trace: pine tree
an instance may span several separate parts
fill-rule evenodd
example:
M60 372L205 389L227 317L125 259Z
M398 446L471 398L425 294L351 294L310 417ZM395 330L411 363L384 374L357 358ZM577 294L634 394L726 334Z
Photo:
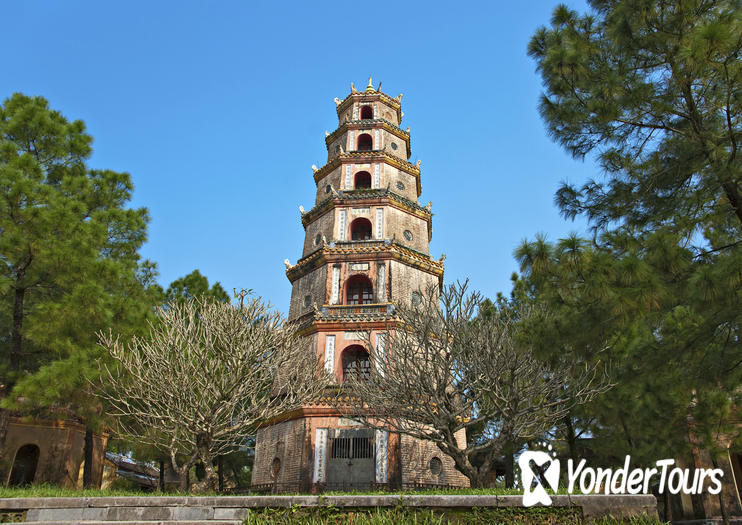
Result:
M127 208L133 187L129 175L108 170L93 170L87 166L92 140L81 120L69 121L43 98L14 94L0 106L0 253L0 331L0 379L10 392L3 404L8 407L33 411L53 407L67 409L92 421L98 413L98 404L86 394L86 377L101 351L97 348L96 332L111 328L130 334L142 332L162 293L154 284L155 264L140 260L138 250L146 238L147 210Z
M550 28L539 28L529 45L529 54L535 59L545 85L539 109L552 137L576 157L597 156L605 177L579 186L563 183L554 199L565 217L586 216L594 232L591 241L573 237L551 244L541 239L525 243L515 252L525 276L518 289L533 300L545 303L554 317L538 329L556 352L589 352L599 341L608 340L617 386L588 407L599 421L590 429L604 453L628 453L648 459L688 450L687 430L709 448L717 447L721 436L736 436L733 414L742 377L739 357L742 269L742 166L737 151L740 138L742 17L739 1L592 0L592 12L582 16L564 6L556 7Z

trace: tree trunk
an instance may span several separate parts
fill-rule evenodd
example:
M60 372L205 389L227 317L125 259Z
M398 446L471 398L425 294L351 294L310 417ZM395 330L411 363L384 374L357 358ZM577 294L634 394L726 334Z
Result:
M93 488L93 453L94 443L92 430L86 429L84 441L84 457L83 480L83 488Z
M725 525L729 525L729 518L723 496L723 489L718 494L719 501L721 514L722 518L722 523ZM719 469L718 463L716 459L712 453L711 458L712 465L714 469Z
M159 488L160 492L165 492L165 465L164 461L160 460L159 463Z
M570 416L569 415L564 418L566 433L566 435L569 453L569 457L575 462L577 461L576 452L576 438L573 424Z
M9 420L10 412L4 409L0 409L0 461L4 460L5 454L5 443L6 439Z
M663 495L664 507L664 521L669 522L673 520L672 505L670 495L668 491L665 491Z
M211 454L206 446L200 447L199 456L204 468L205 474L205 478L194 486L194 490L198 492L203 492L216 490L218 486L219 478L214 469Z
M511 447L506 453L505 456L505 482L506 488L514 488L515 484L514 465L514 454Z
M223 463L223 456L219 455L217 458L218 474L218 490L220 493L224 491L224 486Z
M16 288L15 293L13 311L13 322L11 338L10 359L10 369L13 371L20 371L20 359L22 352L22 329L24 314L24 306L25 288Z

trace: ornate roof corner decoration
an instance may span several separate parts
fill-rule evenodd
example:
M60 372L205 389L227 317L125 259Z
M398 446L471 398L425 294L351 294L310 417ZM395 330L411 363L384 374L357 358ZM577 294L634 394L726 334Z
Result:
M376 91L373 86L372 82L372 78L370 75L369 78L368 84L364 92L367 93L375 93Z
M335 100L338 117L352 102L352 100L357 99L371 102L377 100L393 108L397 114L398 121L402 121L403 115L401 108L402 94L395 98L391 97L380 90L381 84L379 85L379 89L373 92L369 92L359 93L351 82L351 92L339 103Z

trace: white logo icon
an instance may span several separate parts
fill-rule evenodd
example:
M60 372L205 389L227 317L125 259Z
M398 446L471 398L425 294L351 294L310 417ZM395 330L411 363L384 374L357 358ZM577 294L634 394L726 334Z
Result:
M525 451L519 457L518 462L521 472L521 478L524 490L523 497L523 506L529 507L539 503L547 506L551 505L552 501L545 488L542 484L544 480L552 490L556 490L558 486L560 467L560 460L550 457L548 453L541 451ZM532 460L541 471L541 475L536 475L531 468L530 463ZM538 483L533 490L531 487L534 480ZM545 470L541 469L548 464Z

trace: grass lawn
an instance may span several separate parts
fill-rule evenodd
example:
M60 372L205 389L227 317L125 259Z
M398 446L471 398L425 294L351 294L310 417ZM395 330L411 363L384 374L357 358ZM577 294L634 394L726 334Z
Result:
M0 498L50 497L102 497L125 496L181 496L185 495L194 496L226 496L234 494L213 492L207 493L185 493L174 491L163 493L116 489L112 490L90 489L71 489L50 485L34 485L22 488L0 487ZM516 489L492 488L464 488L460 489L429 489L398 491L370 491L348 492L333 491L323 492L325 496L334 495L405 495L521 495L523 491ZM283 493L280 495L306 495L306 493ZM560 489L557 494L566 494L566 489ZM238 495L250 495L248 493Z

